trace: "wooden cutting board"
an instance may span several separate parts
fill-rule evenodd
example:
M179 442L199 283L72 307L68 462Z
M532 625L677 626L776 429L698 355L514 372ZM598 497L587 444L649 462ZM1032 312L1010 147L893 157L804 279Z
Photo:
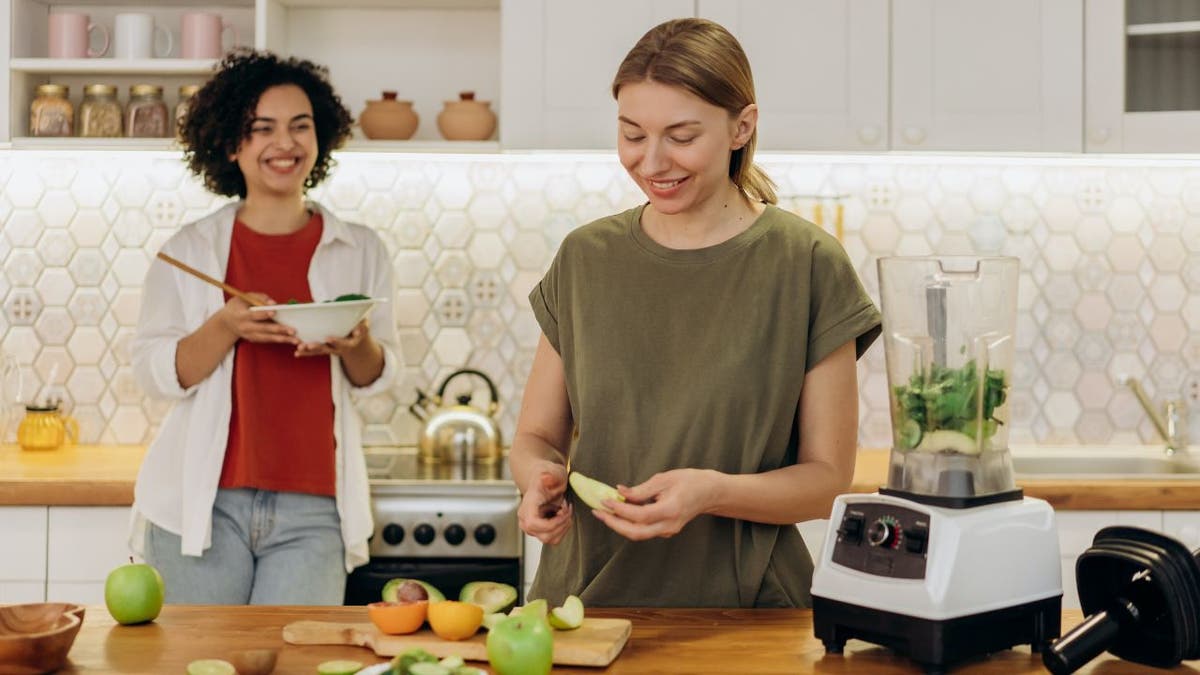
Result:
M471 638L459 642L440 639L427 628L409 635L387 635L382 633L371 623L347 623L308 621L288 623L283 630L283 638L288 643L302 645L351 645L368 647L380 656L394 656L413 648L421 648L438 657L456 655L466 660L486 661L486 631L482 630ZM632 624L628 619L586 618L580 628L568 631L554 630L553 663L560 665L604 667L611 663L620 652L630 636Z

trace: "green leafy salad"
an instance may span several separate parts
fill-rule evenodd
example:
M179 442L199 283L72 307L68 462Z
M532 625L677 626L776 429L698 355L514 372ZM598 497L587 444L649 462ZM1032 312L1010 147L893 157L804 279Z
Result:
M1003 422L993 414L1006 400L1007 383L1004 371L988 369L981 375L974 359L959 368L935 365L927 372L915 372L908 382L893 388L898 408L896 421L898 440L903 450L914 449L931 452L950 451L966 454L979 454L985 440L992 437ZM981 412L978 398L981 394L983 400Z
M340 302L351 301L366 300L370 299L368 296L355 293L347 294L341 295L332 300L328 300L324 302ZM302 304L297 300L291 297L286 304Z

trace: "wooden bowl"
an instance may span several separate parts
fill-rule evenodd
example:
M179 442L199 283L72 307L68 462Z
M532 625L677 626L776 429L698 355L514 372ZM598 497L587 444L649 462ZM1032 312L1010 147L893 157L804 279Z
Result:
M0 606L0 675L39 675L56 671L65 665L68 653L82 624L85 607L68 603L32 603Z

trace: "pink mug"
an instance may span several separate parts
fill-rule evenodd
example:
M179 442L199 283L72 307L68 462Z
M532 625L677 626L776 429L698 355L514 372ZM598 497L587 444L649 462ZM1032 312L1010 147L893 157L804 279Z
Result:
M72 58L99 57L108 52L110 37L107 27L91 23L88 14L73 12L50 12L49 17L49 42L48 55L52 58ZM90 31L99 28L104 34L104 46L98 51L90 50Z
M223 54L222 35L225 28L233 32L233 44L236 45L239 41L236 29L230 22L224 21L219 14L207 12L186 12L182 15L181 26L181 57L188 59L207 59L218 58Z

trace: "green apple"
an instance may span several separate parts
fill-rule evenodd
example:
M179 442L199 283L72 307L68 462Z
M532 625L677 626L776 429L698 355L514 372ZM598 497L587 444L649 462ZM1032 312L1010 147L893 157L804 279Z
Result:
M131 562L110 571L105 583L105 604L112 617L120 624L137 624L152 621L158 616L163 606L165 591L163 579L157 570L148 564L135 564Z
M624 503L625 499L614 487L574 471L569 474L569 483L575 494L591 508L607 512L612 510L603 505L603 500L607 499Z
M544 619L534 616L518 615L505 619L497 624L489 631L486 642L486 647L489 663L495 670L498 675L546 675L551 672L553 661L553 633Z
M584 606L580 598L574 595L569 595L562 606L552 609L547 617L551 627L561 630L571 630L579 628L583 624L584 614Z

